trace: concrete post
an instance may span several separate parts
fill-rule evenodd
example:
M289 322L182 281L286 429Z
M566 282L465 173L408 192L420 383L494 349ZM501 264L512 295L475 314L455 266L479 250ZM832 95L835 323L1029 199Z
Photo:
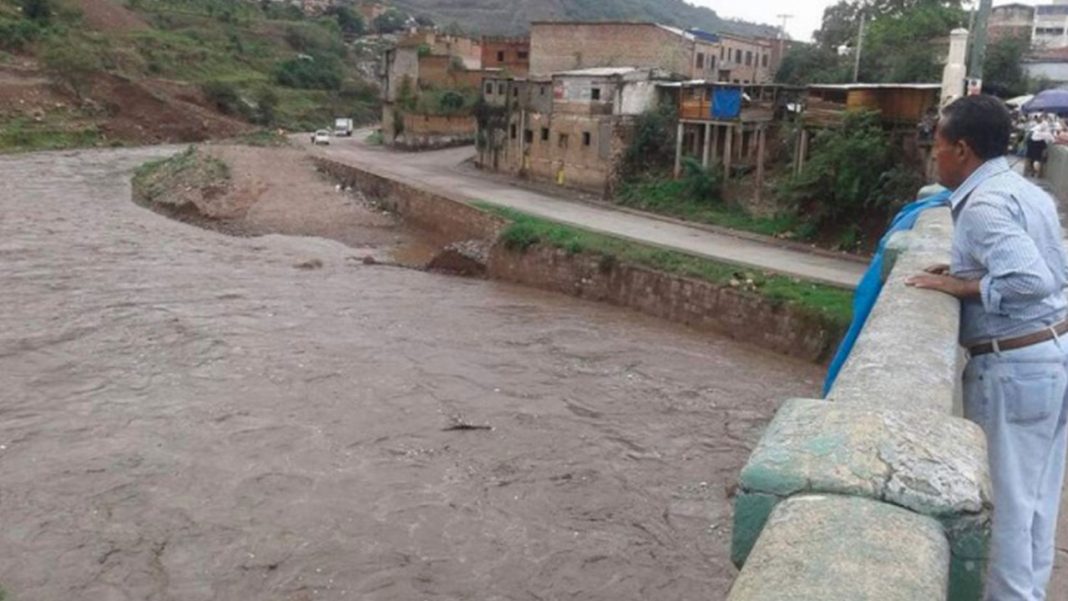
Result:
M764 182L765 172L766 131L765 126L760 126L757 131L757 150L756 165L755 200L759 203L762 197L762 190Z
M712 126L713 135L712 140L711 147L711 159L713 162L718 161L719 156L718 145L719 147L720 127L718 124Z
M941 102L943 106L955 99L964 95L964 88L967 69L965 62L967 54L969 31L960 27L952 31L950 35L950 48L946 65L943 72Z
M709 167L711 146L711 129L712 127L710 123L706 123L704 127L702 162L702 166L707 169Z
M681 174L681 168L682 148L684 132L684 124L680 121L677 127L676 150L674 168L674 176L677 180Z
M725 180L729 180L731 175L731 170L733 155L733 149L732 147L734 135L734 130L733 126L727 126L725 131L724 166L724 174Z

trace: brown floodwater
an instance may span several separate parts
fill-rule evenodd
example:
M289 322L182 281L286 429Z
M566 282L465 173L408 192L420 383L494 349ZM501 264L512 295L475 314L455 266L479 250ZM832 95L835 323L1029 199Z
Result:
M563 600L720 599L729 585L730 487L766 421L784 398L818 394L819 368L630 312L513 286L361 262L362 253L333 240L275 235L238 239L170 220L130 202L128 174L139 163L171 151L151 148L34 154L0 157L0 583L15 601L126 600ZM318 258L319 269L297 268Z

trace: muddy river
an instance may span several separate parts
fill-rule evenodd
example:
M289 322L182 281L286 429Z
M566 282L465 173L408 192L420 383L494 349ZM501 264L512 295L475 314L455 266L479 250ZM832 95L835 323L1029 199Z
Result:
M666 600L721 599L735 573L729 564L730 486L766 421L783 399L818 392L819 368L622 310L511 286L363 263L350 246L318 238L277 235L238 239L170 220L130 202L129 171L164 148L35 154L0 158L0 582L13 601L128 600ZM320 269L297 268L315 258Z

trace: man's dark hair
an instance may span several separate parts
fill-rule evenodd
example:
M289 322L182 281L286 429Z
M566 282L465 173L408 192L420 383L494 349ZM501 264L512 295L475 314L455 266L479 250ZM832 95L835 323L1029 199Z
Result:
M988 160L1005 155L1009 146L1012 127L1012 120L1009 112L1001 100L989 95L975 95L959 98L943 109L943 117L939 125L940 134L950 142L964 141L980 159Z

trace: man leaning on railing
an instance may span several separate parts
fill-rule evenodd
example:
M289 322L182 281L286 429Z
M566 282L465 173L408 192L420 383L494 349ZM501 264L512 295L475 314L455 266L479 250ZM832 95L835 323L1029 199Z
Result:
M961 300L960 342L969 352L963 387L965 416L980 425L987 435L994 499L992 554L986 594L990 601L1044 601L1055 557L1054 537L1065 466L1068 374L1068 326L1064 289L1068 275L1068 265L1055 203L1049 195L1013 171L1004 157L1013 124L1002 102L989 96L968 96L945 107L935 138L935 154L940 182L953 191L950 200L955 227L950 265L937 265L909 279L909 285L948 293Z

